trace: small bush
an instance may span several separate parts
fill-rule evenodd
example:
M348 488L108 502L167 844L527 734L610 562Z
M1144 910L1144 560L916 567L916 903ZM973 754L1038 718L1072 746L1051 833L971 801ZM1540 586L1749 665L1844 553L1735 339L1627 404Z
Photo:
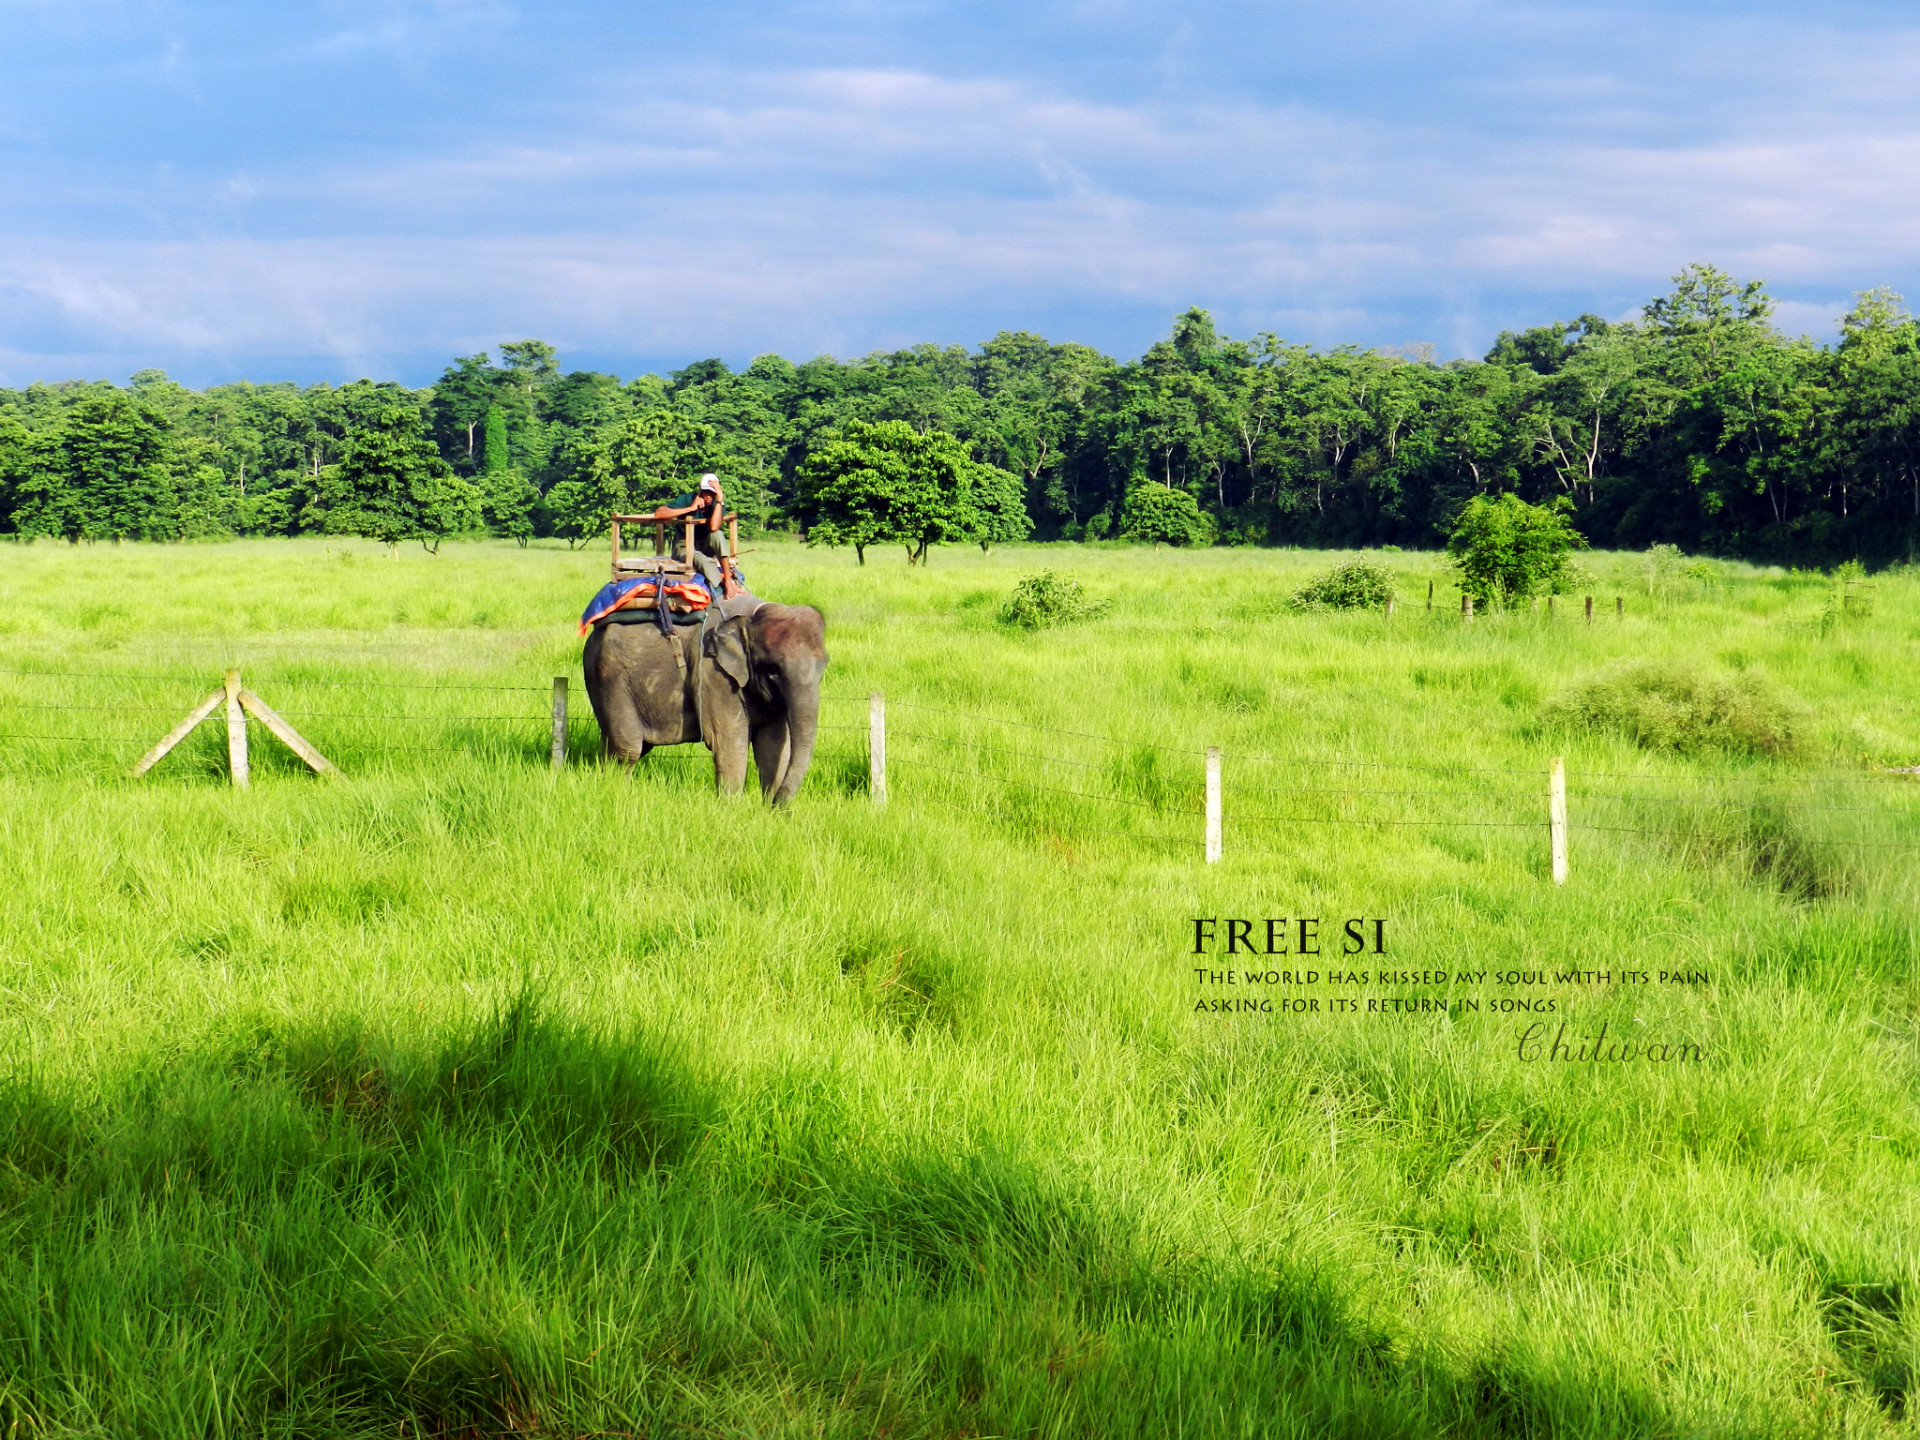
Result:
M1835 592L1820 619L1819 628L1823 635L1829 634L1838 626L1869 619L1873 612L1873 587L1865 583L1865 570L1857 560L1850 560L1837 567L1834 573Z
M1212 527L1191 494L1153 482L1135 484L1128 492L1122 512L1121 533L1123 537L1157 544L1194 545L1207 543L1212 537Z
M1100 617L1107 612L1111 603L1105 599L1095 600L1085 595L1079 582L1060 578L1050 570L1037 575L1023 577L1005 601L997 616L1001 624L1031 630Z
M1627 661L1612 665L1549 700L1541 715L1548 723L1625 733L1645 748L1690 753L1715 750L1772 757L1795 755L1803 743L1809 720L1805 705L1754 670L1739 675L1715 674L1675 662Z
M1295 592L1289 604L1296 610L1381 608L1395 596L1394 576L1385 567L1363 559L1357 559L1342 564L1325 574L1317 577Z
M1677 545L1662 543L1656 543L1649 546L1645 556L1648 592L1650 598L1667 594L1673 582L1681 574L1687 558Z
M1585 547L1587 542L1572 526L1564 512L1571 507L1563 497L1549 506L1533 506L1510 494L1474 497L1460 512L1446 546L1463 590L1481 602L1502 604L1542 593L1559 594L1567 589L1569 552Z
M1767 802L1697 809L1680 826L1649 815L1646 823L1665 832L1665 845L1684 863L1706 867L1726 866L1797 901L1805 902L1845 895L1857 884L1854 869L1857 853L1808 833L1804 821L1788 807Z

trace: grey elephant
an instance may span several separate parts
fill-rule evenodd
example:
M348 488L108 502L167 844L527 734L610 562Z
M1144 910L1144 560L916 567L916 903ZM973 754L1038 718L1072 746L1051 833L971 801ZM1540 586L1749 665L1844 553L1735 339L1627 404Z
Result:
M744 786L749 748L766 798L777 806L792 800L811 765L818 734L820 684L827 661L823 617L813 607L772 604L744 595L722 603L703 624L675 625L669 638L652 623L606 623L595 626L582 651L585 682L606 754L631 765L654 746L704 741L712 752L718 791L736 795Z

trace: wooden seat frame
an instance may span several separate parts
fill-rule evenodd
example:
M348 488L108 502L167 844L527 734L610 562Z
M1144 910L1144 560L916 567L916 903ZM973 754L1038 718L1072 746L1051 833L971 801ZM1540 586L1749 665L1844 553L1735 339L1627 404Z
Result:
M638 575L689 576L697 572L691 557L695 554L695 533L702 523L690 515L677 522L650 514L616 514L611 515L612 579L617 580ZM622 555L622 525L652 525L654 533L653 553L649 556ZM727 554L719 558L723 577L729 585L738 583L732 560L738 552L737 515L729 513L723 516L727 534ZM668 554L665 539L667 526L682 523L685 560L675 560Z

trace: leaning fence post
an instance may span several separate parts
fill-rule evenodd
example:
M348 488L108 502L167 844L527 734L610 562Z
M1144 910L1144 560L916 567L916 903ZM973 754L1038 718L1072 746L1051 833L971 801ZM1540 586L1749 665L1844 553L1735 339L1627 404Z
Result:
M1562 886L1568 878L1566 797L1564 761L1562 757L1554 757L1551 764L1549 801L1551 862L1553 882Z
M882 691L873 691L870 695L869 753L870 769L870 794L873 804L883 805L887 802L886 769L885 703Z
M1221 750L1216 746L1209 746L1206 751L1205 804L1205 830L1206 864L1218 863L1222 853Z
M249 765L246 721L240 698L242 688L240 671L236 668L225 671L224 687L230 768L233 785L237 788L247 788L249 784Z
M557 772L564 768L566 761L567 735L567 702L568 682L566 676L556 676L553 680L552 694L551 767Z

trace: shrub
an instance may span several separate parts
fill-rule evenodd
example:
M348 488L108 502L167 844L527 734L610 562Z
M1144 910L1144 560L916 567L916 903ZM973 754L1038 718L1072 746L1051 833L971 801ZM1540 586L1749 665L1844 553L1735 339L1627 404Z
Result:
M1211 531L1193 496L1186 492L1152 482L1136 484L1127 495L1121 517L1121 533L1124 537L1158 544L1181 545L1203 544L1211 537Z
M1822 635L1830 634L1837 625L1860 621L1870 618L1873 612L1873 587L1864 583L1865 571L1858 561L1850 560L1837 567L1834 573L1835 588L1831 600L1821 616L1819 626Z
M1559 594L1567 588L1569 552L1585 547L1587 542L1572 526L1564 513L1571 508L1564 497L1547 506L1533 506L1508 493L1494 497L1476 496L1457 516L1447 547L1463 591L1486 603L1504 603L1542 593Z
M1001 624L1032 630L1099 617L1107 612L1111 602L1087 597L1078 581L1061 579L1050 570L1037 575L1023 577L1005 601L997 616Z
M1707 672L1675 662L1632 660L1617 663L1581 681L1547 702L1541 717L1549 723L1625 733L1645 748L1690 753L1713 750L1773 757L1791 757L1802 745L1809 719L1805 705L1754 670L1738 675Z
M1296 610L1381 608L1395 596L1395 588L1393 574L1381 565L1362 559L1356 559L1342 564L1314 579L1294 593L1289 605Z

